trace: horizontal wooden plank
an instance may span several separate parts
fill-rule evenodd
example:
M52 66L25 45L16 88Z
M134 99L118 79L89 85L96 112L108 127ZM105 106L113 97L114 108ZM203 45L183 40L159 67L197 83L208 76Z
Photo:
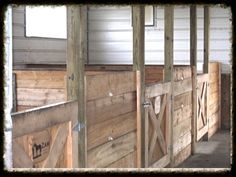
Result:
M123 94L111 97L108 97L91 101L87 102L86 111L87 121L87 125L90 126L109 119L131 112L136 110L136 94L135 92L131 92L129 93Z
M65 89L45 89L27 88L17 88L17 99L18 101L25 100L51 100L49 99L58 100L65 100Z
M186 147L180 152L175 156L174 157L174 163L173 161L174 166L178 166L180 164L185 160L191 155L191 144L190 144Z
M180 108L174 111L173 120L173 126L176 126L183 121L191 117L192 113L192 103L191 105L187 105Z
M18 79L16 83L17 84L17 88L29 88L40 89L38 88L47 89L66 89L65 87L65 83L63 78L59 80L20 80Z
M155 84L162 81L163 79L162 80L156 79L149 80L145 79L145 83L146 85Z
M136 157L137 152L136 150L123 157L115 162L114 162L111 164L105 167L108 168L137 168Z
M104 144L93 149L89 151L88 152L88 166L89 168L93 167L94 168L105 167L114 162L134 151L136 147L136 132L131 132L119 138Z
M66 71L14 71L14 73L16 73L17 80L64 80L64 76L66 75Z
M88 64L90 65L85 65L85 71L132 71L132 65L108 65L104 64L100 65L94 65Z
M146 86L145 92L145 96L146 98L150 98L162 95L170 92L170 82L165 82L167 83L160 83Z
M37 107L35 106L28 106L18 105L17 108L17 112L23 111Z
M186 79L182 81L174 82L173 87L173 95L176 96L182 94L186 92L192 91L192 80L193 79L190 78Z
M22 100L18 101L18 106L28 106L36 108L37 107L46 106L57 103L65 101L64 100L64 99L60 101L61 100L57 100L51 99L46 101L44 100L35 100L37 101L31 100Z
M156 82L158 82L163 81L163 75L161 74L150 74L146 75L145 73L145 80L156 80Z
M164 73L164 67L162 66L155 66L157 65L151 66L146 66L145 64L145 75L151 74L155 74L153 73L157 74L157 73L161 75L165 74Z
M65 101L66 99L65 89L34 89L22 88L18 88L17 91L17 104L23 106L41 106L54 103Z
M197 83L209 82L208 81L209 77L208 76L210 75L206 74L200 74L198 75L197 76Z
M44 129L53 126L57 124L63 123L68 121L72 121L72 127L77 122L78 104L76 101L70 101L68 102L59 103L55 104L36 108L22 112L15 113L10 116L12 116L13 130L12 134L13 133L12 137L15 138L27 134L43 130Z
M87 90L86 92L87 96L87 100L92 100L100 98L118 95L124 93L131 92L136 90L136 73L134 72L117 72L119 73L108 74L104 74L93 76L86 76L86 84Z
M173 139L176 140L182 136L187 132L191 130L191 119L189 119L191 118L187 119L184 121L183 121L174 127L173 128Z
M174 110L180 109L180 108L185 106L193 104L192 103L192 92L189 92L182 94L174 97Z
M97 124L94 124L90 126L88 126L87 131L87 146L88 150L105 143L109 141L109 137L111 137L114 139L118 138L119 137L132 131L136 130L136 112L131 112L108 120Z
M181 66L183 67L179 66L174 66L174 69L173 74L174 72L173 80L176 81L180 81L191 77L192 76L191 73L191 67L189 66Z
M175 157L178 153L179 153L186 147L191 143L191 131L187 131L184 135L180 137L175 141L172 143L174 144L173 147L174 147L173 149L173 153Z

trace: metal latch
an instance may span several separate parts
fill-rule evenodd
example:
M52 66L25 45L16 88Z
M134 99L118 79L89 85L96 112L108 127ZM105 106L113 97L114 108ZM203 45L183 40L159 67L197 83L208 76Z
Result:
M82 128L83 129L85 126L85 124L81 123L77 123L75 127L74 126L73 131L75 131L80 132Z
M151 104L151 103L147 101L142 104L144 108L146 108L150 106Z

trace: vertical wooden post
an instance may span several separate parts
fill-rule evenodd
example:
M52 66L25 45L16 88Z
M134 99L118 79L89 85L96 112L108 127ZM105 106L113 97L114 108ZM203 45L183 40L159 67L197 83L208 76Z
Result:
M206 4L206 6L204 6L204 58L203 73L208 73L208 69L209 57L209 29L210 23L209 12L209 8Z
M204 58L203 69L203 73L208 73L209 69L208 70L209 56L209 35L210 27L209 29L210 24L209 11L209 6L205 5L204 8ZM207 95L206 101L207 105L206 104L207 110L206 109L207 124L208 128L209 126L209 121L208 117L209 113L207 112L209 112L209 108L208 104L209 100ZM206 135L203 136L203 140L208 141L208 133L207 131ZM209 96L209 81L207 84L207 93Z
M16 112L17 110L17 90L16 86L17 88L16 81L16 73L13 73L12 78L12 90L13 98L12 96L13 99L12 112Z
M218 81L219 79L218 89L219 87L218 91L219 89L218 94L219 98L219 102L218 117L219 115L218 119L219 123L218 121L219 129L221 129L222 122L221 111L221 94L222 96L221 91L221 64L222 63L218 62L218 69L219 73L217 74L219 74L218 78L219 76Z
M196 79L197 75L197 33L197 24L196 7L195 5L191 5L190 8L190 61L192 72L192 111L191 130L191 140L192 138L191 147L191 154L193 154L195 153L196 145L197 125L197 89L196 91L197 81Z
M133 70L136 71L140 71L140 80L138 84L139 84L140 90L139 97L137 97L137 150L137 166L138 168L143 167L145 167L145 117L145 113L144 108L141 103L144 103L145 95L145 80L144 51L144 45L145 39L144 41L145 36L144 29L145 29L144 22L144 16L145 12L144 7L143 5L135 5L133 6L132 7L132 12L133 34Z
M164 68L164 81L167 82L171 82L170 94L171 100L170 98L171 104L169 107L169 116L170 120L168 121L169 123L169 131L168 135L169 149L170 161L170 165L172 168L173 164L173 158L174 160L173 153L173 110L174 112L173 105L174 105L173 100L174 102L172 91L173 93L173 6L169 5L171 6L166 5L164 10L165 16L164 14L165 21L165 25L164 30L165 28L165 35L164 33L165 38L164 45L165 43L164 57L165 55Z
M84 65L84 63L87 59L87 15L87 6L78 6L72 5L74 6L68 6L67 11L67 71L67 100L78 100L78 122L72 122L72 126L74 129L76 125L81 127L75 131L73 131L73 135L72 139L73 143L73 168L80 167L86 167L87 161L87 150L86 127L86 115L85 88Z

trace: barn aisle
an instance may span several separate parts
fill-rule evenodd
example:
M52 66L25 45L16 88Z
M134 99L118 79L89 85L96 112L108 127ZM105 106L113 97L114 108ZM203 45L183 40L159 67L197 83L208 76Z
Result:
M206 141L201 141L197 143L196 151L195 155L191 156L185 161L176 168L230 168L230 142L231 137L230 135L230 131L225 130L221 130L211 137L208 142Z

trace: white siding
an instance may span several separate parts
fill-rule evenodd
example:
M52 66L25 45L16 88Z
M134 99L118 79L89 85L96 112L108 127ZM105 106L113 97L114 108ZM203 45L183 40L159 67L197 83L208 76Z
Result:
M102 7L90 7L89 12L89 63L94 64L132 64L132 33L131 10L130 6L119 6L118 8L106 6ZM231 56L231 24L230 20L231 16L229 7L228 10L218 6L212 6L210 9L210 61L220 61L223 65L223 72L230 72L229 67ZM189 64L190 58L189 59L190 53L189 51L190 47L190 15L188 6L175 6L174 13L174 64ZM146 27L145 34L145 64L164 64L164 6L159 6L155 8L155 19L156 25L153 27ZM202 69L203 57L203 7L198 5L197 12L197 39L198 37L197 47L198 69Z
M131 6L90 6L88 13L88 48L89 50L88 55L90 64L132 64L132 50L133 46L132 41L133 36L132 33ZM25 11L23 6L13 8L13 49L14 65L35 64L49 64L66 65L66 40L61 39L25 37L25 22L24 17ZM229 8L223 8L219 6L210 6L210 61L219 61L223 64L222 68L223 72L231 72L229 66L231 58L231 13ZM174 64L189 64L190 58L190 13L189 6L175 6L174 13ZM164 6L157 6L155 9L154 21L155 19L155 27L145 27L145 64L164 64ZM202 69L203 57L203 6L198 6L197 11L197 22L198 28L197 32L198 44L197 52L198 64L198 69Z
M5 44L4 42L5 50L5 54L4 59L5 57L4 74L4 95L4 115L5 113L4 122L4 150L4 167L7 168L12 168L12 141L11 143L12 131L11 133L12 126L11 115L10 115L12 107L12 10L10 6L8 6L8 8L6 12L6 17L4 23L5 23L4 27L5 33Z

